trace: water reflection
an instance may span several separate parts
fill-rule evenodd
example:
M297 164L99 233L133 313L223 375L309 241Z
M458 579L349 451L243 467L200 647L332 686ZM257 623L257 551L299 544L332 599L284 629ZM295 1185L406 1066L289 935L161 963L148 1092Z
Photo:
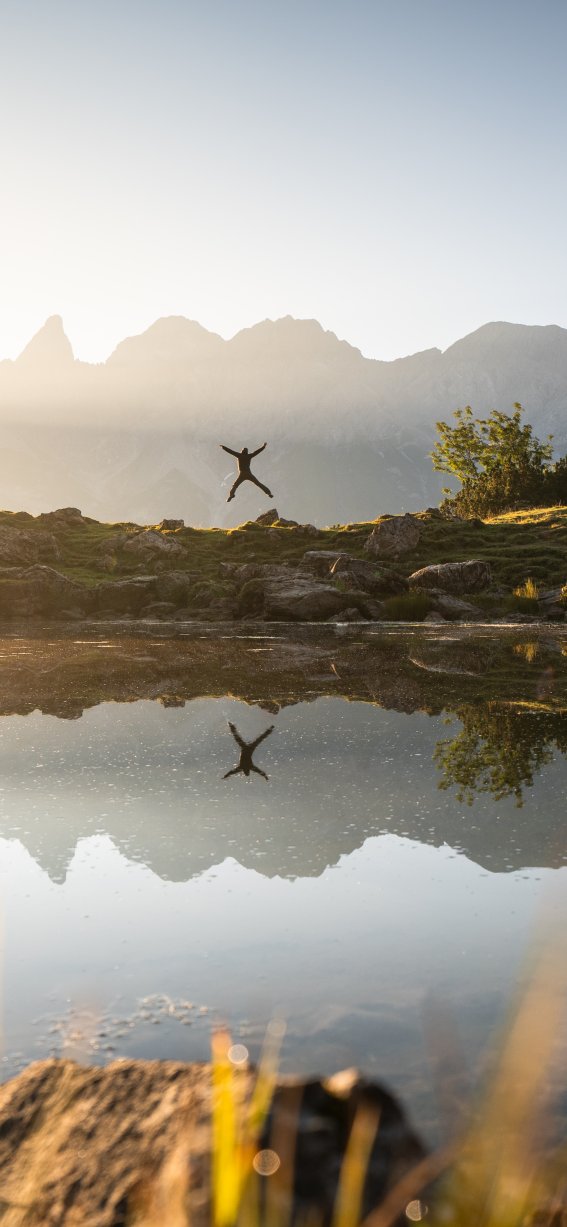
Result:
M261 776L267 781L269 777L266 773L253 763L254 752L263 741L272 734L275 726L271 725L252 742L247 742L242 738L234 724L229 721L229 728L240 750L240 757L238 765L223 776L224 780L240 773L248 777L253 772Z
M25 1058L63 1049L77 1011L89 1007L93 1016L89 1060L116 1055L207 1057L210 1010L226 1017L251 1051L279 1006L289 1015L287 1067L328 1070L354 1064L388 1080L430 1119L421 1009L424 1000L452 1000L464 1031L465 1055L474 1059L505 1012L543 895L566 892L565 796L567 792L567 640L560 632L523 642L520 633L380 633L327 627L268 636L253 628L239 639L200 632L76 640L50 635L0 641L0 873L5 941L4 968L6 1054L19 1047Z
M554 760L556 753L567 754L567 713L541 710L525 710L520 707L488 702L478 706L458 706L453 714L463 725L457 736L439 740L433 756L442 773L439 787L444 790L455 788L457 799L471 806L478 795L489 794L497 801L513 796L518 809L524 805L526 789L533 788L535 776Z

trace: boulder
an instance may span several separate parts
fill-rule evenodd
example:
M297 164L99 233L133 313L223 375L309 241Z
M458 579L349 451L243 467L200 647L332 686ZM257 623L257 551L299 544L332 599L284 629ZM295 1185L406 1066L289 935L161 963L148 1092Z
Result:
M446 622L445 618L439 611L433 610L427 614L423 620L425 623L442 624Z
M10 568L0 574L0 619L9 619L39 615L49 616L57 616L60 610L72 608L82 610L87 607L89 590L49 567L37 564L28 568Z
M431 593L435 606L435 610L442 614L444 618L451 620L456 619L461 619L469 621L476 621L480 620L485 616L481 610L476 606L459 598L443 592Z
M298 566L298 570L311 572L317 575L326 576L330 574L332 568L343 555L343 551L331 550L309 550L303 556Z
M492 581L492 571L489 563L479 560L438 564L427 566L413 573L409 578L410 589L423 589L427 590L436 589L456 595L481 591L489 587Z
M380 558L398 558L413 551L419 543L421 532L419 522L408 513L403 516L392 516L376 524L363 548L373 557Z
M177 541L154 530L148 529L129 536L122 546L125 553L129 553L142 558L167 555L172 556L180 556L183 552L183 546Z
M268 527L272 527L279 519L279 514L276 508L272 508L258 516L254 523Z
M170 602L177 606L186 605L196 580L196 575L181 571L164 571L154 580L154 589L156 600Z
M330 574L348 588L356 588L375 596L394 595L407 591L408 584L406 579L389 568L380 567L369 561L354 558L348 555L342 554L337 559L330 569Z
M154 601L158 585L161 581L162 577L158 580L152 576L143 576L114 582L110 581L104 581L90 590L90 601L93 612L103 612L107 614L117 614L130 613L136 615L147 605Z
M265 583L263 597L264 616L269 620L298 621L323 621L346 608L354 606L359 608L364 606L366 594L360 593L342 593L336 587L297 574L285 579L273 580Z
M360 611L354 607L348 607L341 612L334 614L328 620L328 622L341 624L345 623L354 622L368 621Z
M184 519L163 519L158 527L163 530L168 531L174 531L185 528Z
M53 534L44 530L29 532L8 524L2 524L0 528L0 563L20 565L40 561L58 561L62 555L57 541Z
M37 518L42 522L75 525L86 523L81 511L75 507L66 507L42 514Z

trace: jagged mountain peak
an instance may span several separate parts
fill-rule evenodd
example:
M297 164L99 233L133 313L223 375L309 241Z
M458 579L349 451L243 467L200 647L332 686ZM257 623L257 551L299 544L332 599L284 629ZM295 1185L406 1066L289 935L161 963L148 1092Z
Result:
M328 357L333 355L361 360L361 351L346 341L339 339L334 332L327 330L315 319L301 319L289 315L273 320L268 318L237 333L229 343L232 349L247 355L253 355L255 351L267 356L301 356Z
M63 321L60 315L54 315L48 318L40 330L35 334L19 356L16 362L35 366L56 365L75 361L71 344L64 330Z
M196 321L180 316L167 316L158 319L142 333L127 338L120 342L108 359L108 363L112 365L159 361L170 361L180 358L185 360L202 355L207 355L226 345L219 334L210 331Z

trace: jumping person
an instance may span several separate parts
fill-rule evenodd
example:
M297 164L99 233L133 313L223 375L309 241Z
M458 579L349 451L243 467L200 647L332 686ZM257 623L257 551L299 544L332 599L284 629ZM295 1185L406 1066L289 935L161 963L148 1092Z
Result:
M236 458L238 463L238 476L231 489L226 501L229 502L234 498L236 490L243 482L248 480L260 488L269 498L273 498L273 495L269 488L261 483L251 472L250 466L251 460L262 452L267 446L266 441L261 447L249 454L247 447L238 452L225 445L220 445L222 449Z
M273 731L275 726L273 725L266 729L255 741L248 743L241 737L235 725L229 721L229 728L240 750L240 758L238 766L226 773L222 778L226 779L241 772L248 777L252 771L260 775L265 779L268 780L267 774L255 765L252 760L256 749Z

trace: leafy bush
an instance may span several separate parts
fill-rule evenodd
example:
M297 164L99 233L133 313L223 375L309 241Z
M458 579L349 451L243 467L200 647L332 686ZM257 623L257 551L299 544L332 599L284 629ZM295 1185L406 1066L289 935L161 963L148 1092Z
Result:
M384 602L384 616L386 620L395 621L422 621L433 607L433 603L428 594L421 592L405 593L387 598Z
M431 454L435 469L458 478L462 487L456 494L445 488L446 498L441 505L443 512L466 517L486 517L523 507L546 506L567 502L567 456L553 464L551 435L544 444L533 435L531 425L521 422L522 406L517 402L511 415L493 409L487 419L475 419L470 405L455 412L456 427L438 421L437 427L440 437Z

